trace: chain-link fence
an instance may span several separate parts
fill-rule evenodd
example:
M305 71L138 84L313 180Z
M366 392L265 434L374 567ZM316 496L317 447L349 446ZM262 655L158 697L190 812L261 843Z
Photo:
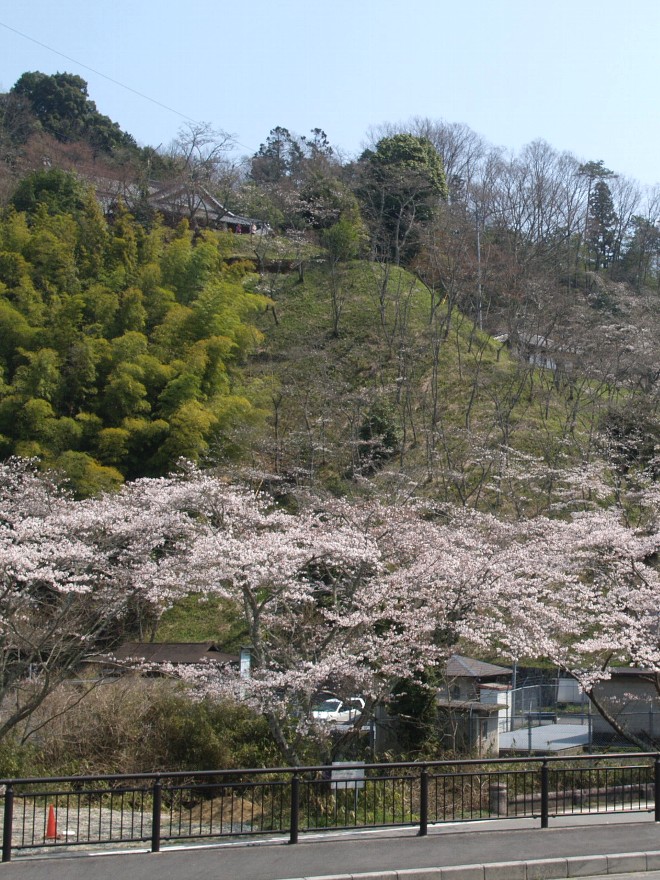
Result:
M603 706L614 723L609 721L594 708L586 694L579 691L577 683L572 680L556 678L527 684L512 689L509 710L500 722L501 740L505 743L504 748L510 748L509 742L515 739L516 751L538 751L538 743L547 741L549 746L564 735L570 738L573 727L575 737L582 736L578 742L584 747L597 749L625 747L636 739L652 746L660 740L660 701L648 696L643 700L638 697L624 694L602 699ZM559 730L547 731L544 736L533 732L536 728L550 725Z

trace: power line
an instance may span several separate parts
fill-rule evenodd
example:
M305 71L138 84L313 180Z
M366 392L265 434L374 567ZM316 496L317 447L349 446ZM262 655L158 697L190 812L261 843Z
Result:
M0 22L0 26L43 48L99 76L168 111L190 122L197 124L198 121L151 97L73 58L8 25L4 22Z
M10 26L5 23L0 21L0 25L8 30L37 45L97 75L170 112L194 124L200 124L197 120L165 104L87 65ZM235 144L246 149L251 149L239 141L234 139Z

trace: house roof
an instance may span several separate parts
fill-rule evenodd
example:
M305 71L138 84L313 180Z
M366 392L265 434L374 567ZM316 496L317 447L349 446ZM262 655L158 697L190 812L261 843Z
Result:
M457 678L462 677L479 678L506 675L512 675L512 670L506 667L499 666L481 661L476 659L454 654L449 658L446 668L446 674L448 678Z
M239 656L221 652L213 642L191 643L174 643L170 642L154 643L126 642L109 654L98 659L108 662L115 662L119 665L129 661L137 661L149 663L167 663L188 665L209 662L222 664L238 662Z
M658 675L658 671L651 668L617 666L613 666L608 669L611 677L650 677ZM607 678L599 683L607 682Z
M97 198L106 211L121 197L125 200L130 208L144 195L151 207L155 210L175 218L187 217L192 220L203 220L230 226L265 226L260 219L240 216L230 211L210 192L200 184L189 186L177 181L172 182L152 181L148 183L146 193L135 183L107 178L91 179L96 190Z
M467 713L483 715L493 715L508 708L506 704L491 703L469 700L455 700L448 697L438 696L436 699L436 705L441 709L463 713Z

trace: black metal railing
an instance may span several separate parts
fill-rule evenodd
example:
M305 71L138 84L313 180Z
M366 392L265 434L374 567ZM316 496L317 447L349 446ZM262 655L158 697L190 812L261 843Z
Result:
M545 829L551 817L616 812L654 812L654 820L660 822L660 753L627 753L614 755L362 764L356 763L309 767L0 780L2 808L2 861L9 861L14 852L42 851L65 847L142 846L156 852L167 842L269 836L296 843L301 833L315 831L417 826L419 835L426 835L429 825L486 819L536 818Z

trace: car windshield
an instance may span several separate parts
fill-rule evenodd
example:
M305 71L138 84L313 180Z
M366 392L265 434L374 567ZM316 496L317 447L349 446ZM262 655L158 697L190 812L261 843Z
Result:
M337 699L329 699L320 704L315 707L313 711L318 712L335 712L339 709L341 705L341 701Z

